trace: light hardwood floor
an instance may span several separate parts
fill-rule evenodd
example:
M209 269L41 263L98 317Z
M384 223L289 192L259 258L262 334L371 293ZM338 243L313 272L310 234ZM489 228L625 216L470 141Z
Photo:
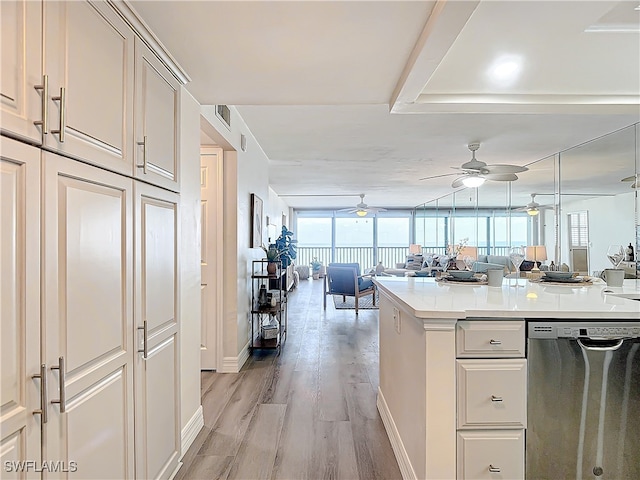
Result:
M327 311L322 308L322 281L303 280L289 296L289 320L288 337L279 355L272 351L255 351L239 374L220 374L203 371L201 387L205 426L183 458L184 464L177 475L176 479L288 479L400 479L401 475L376 407L376 394L378 386L378 310L360 310L357 319L354 310L336 310L331 299L327 299Z

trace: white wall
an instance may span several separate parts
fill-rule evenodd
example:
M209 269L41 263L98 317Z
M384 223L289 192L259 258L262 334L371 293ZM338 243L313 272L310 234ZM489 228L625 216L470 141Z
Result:
M588 210L589 232L589 267L590 273L594 271L613 267L605 255L609 244L621 244L625 247L631 242L635 246L635 193L631 192L611 197L600 197L563 203L561 222L561 230L562 262L569 264L567 214L576 212Z
M199 153L200 133L200 104L182 87L180 103L180 150L181 170L180 219L179 282L180 307L181 395L181 426L183 430L200 407L200 341L201 304L200 300L201 280L200 258L201 249L200 200L200 157Z

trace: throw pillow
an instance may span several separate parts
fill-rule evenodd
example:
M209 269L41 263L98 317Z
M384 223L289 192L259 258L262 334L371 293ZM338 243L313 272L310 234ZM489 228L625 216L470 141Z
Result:
M423 261L423 257L420 253L415 255L409 255L406 257L405 268L409 270L420 270L422 267Z

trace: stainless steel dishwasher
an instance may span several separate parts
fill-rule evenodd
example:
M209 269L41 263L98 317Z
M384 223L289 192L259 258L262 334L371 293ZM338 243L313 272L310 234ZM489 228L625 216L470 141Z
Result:
M617 480L640 479L640 353L640 321L629 322L539 321L528 321L528 404L526 442L526 480L549 479L600 479Z

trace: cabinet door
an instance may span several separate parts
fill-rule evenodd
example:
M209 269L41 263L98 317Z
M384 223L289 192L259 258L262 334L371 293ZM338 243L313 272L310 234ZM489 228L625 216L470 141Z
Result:
M135 176L140 179L175 191L179 191L178 145L179 83L169 71L143 42L136 39L136 103L135 108L136 122L135 129L136 155L136 169Z
M0 367L0 455L2 478L40 478L33 469L25 475L20 471L18 462L40 461L40 447L42 414L33 416L33 412L41 408L41 379L31 377L41 373L40 354L40 310L39 267L40 229L39 225L40 185L40 150L0 136L0 269L2 273L0 285L0 349L2 356Z
M43 105L46 101L44 89L35 89L43 84L41 63L42 55L42 41L41 6L40 2L24 0L20 1L0 1L0 34L1 55L0 74L0 99L1 129L3 133L8 133L28 140L33 143L40 144L42 140L42 126L37 126L34 122L42 121Z
M179 394L180 389L179 376L177 285L177 218L178 198L176 194L138 182L135 183L135 199L136 227L135 240L136 268L135 291L137 342L137 351L135 363L136 393L136 477L146 479L169 478L178 465L180 449Z
M513 480L524 479L524 430L514 431L458 431L457 446L457 453L458 461L457 476L458 480L475 479L484 479L491 480L508 479Z
M92 3L86 1L54 2L43 2L45 31L44 56L45 73L49 74L49 116L51 131L45 138L45 146L70 156L127 175L132 175L133 138L132 134L133 116L134 48L134 34L128 26L105 1Z
M457 360L458 421L458 428L526 428L526 389L527 375L525 359L499 360Z
M49 420L45 430L44 456L48 459L76 462L78 479L128 479L133 477L133 346L133 286L132 227L133 211L132 180L103 170L50 153L45 153L43 158L44 192L44 211L43 316L47 365L51 367L49 377ZM49 473L46 478L56 478L63 473Z

